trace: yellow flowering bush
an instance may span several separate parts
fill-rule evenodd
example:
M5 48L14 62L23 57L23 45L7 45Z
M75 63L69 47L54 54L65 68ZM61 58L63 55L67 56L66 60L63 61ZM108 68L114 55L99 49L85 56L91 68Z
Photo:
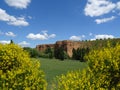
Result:
M46 90L46 86L47 84L44 78L44 74L40 69L40 63L37 61L30 60L29 55L29 54L22 49L22 48L17 45L13 44L6 44L4 45L0 44L0 90Z
M120 88L120 44L118 44L114 47L111 46L109 42L107 46L108 47L104 47L98 50L92 50L86 58L89 62L88 63L89 67L89 71L93 74L96 82L94 83L99 84L99 87L104 88L108 90L115 89L115 90L119 90Z
M88 62L88 68L82 71L76 71L70 72L65 75L60 75L62 76L57 77L53 83L53 85L52 90L120 90L120 45L118 44L114 47L110 47L112 46L108 43L107 47L103 47L103 48L90 51L90 52L85 58Z
M79 69L78 71L73 71L69 72L65 75L57 76L54 81L52 85L52 86L51 90L90 90L90 83L88 83L89 79L90 79L90 75L87 75L87 74L86 70L83 70L82 73Z

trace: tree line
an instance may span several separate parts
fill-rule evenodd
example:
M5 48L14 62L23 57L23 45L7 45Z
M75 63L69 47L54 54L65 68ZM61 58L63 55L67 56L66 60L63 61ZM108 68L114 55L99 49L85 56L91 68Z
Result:
M30 56L36 58L36 57L51 58L55 58L61 60L69 59L78 60L82 62L86 61L84 58L84 56L90 52L90 50L95 49L96 49L100 48L105 47L107 46L107 42L110 42L112 47L113 47L118 43L120 43L120 39L116 39L118 38L114 39L107 39L103 40L99 39L101 40L90 41L86 41L88 45L87 47L80 48L74 49L73 47L72 53L72 57L69 57L66 52L62 46L57 48L52 48L48 47L44 52L37 51L36 48L24 47L24 49L28 51L30 54Z
M72 53L72 57L69 57L68 55L63 48L63 47L56 48L56 49L48 47L44 52L41 52L35 49L36 48L24 47L23 49L29 52L31 58L43 57L44 58L51 58L49 59L55 58L61 60L69 59L78 60L82 62L86 61L85 60L84 57L87 53L88 55L89 50L91 50L87 47L88 48L82 48L74 49L73 47Z

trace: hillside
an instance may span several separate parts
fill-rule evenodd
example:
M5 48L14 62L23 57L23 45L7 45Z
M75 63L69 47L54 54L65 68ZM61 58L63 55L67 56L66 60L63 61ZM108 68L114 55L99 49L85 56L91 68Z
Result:
M36 48L38 51L42 52L46 50L48 48L58 49L58 48L62 47L66 53L67 53L69 57L72 57L72 51L74 47L74 49L81 48L87 48L85 47L92 48L100 48L104 46L106 46L108 41L110 42L113 47L114 45L115 47L116 43L120 43L120 38L116 38L112 39L107 39L101 40L103 39L97 40L89 41L91 40L87 41L88 40L84 41L76 41L66 40L60 41L56 41L55 44L47 44L37 45Z

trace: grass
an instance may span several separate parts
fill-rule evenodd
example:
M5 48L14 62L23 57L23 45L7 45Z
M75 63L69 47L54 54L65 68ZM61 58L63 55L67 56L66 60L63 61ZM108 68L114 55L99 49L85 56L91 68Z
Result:
M70 71L77 70L81 70L86 67L87 67L87 64L86 63L73 60L69 60L61 61L56 59L52 59L40 58L39 61L40 59L41 67L40 68L45 72L47 83L48 81L48 86L49 88L50 84L55 77L61 75L61 74L65 74Z

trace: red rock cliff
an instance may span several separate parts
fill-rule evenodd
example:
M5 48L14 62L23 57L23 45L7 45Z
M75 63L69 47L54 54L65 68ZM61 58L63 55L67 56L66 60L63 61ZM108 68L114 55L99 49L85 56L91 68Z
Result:
M41 51L45 51L46 49L46 48L50 47L51 48L56 48L63 47L65 52L70 56L68 57L72 57L72 52L73 48L76 49L82 47L80 48L85 47L85 43L84 43L80 41L75 41L65 40L63 41L58 41L54 44L48 44L38 45L36 46L37 50Z

